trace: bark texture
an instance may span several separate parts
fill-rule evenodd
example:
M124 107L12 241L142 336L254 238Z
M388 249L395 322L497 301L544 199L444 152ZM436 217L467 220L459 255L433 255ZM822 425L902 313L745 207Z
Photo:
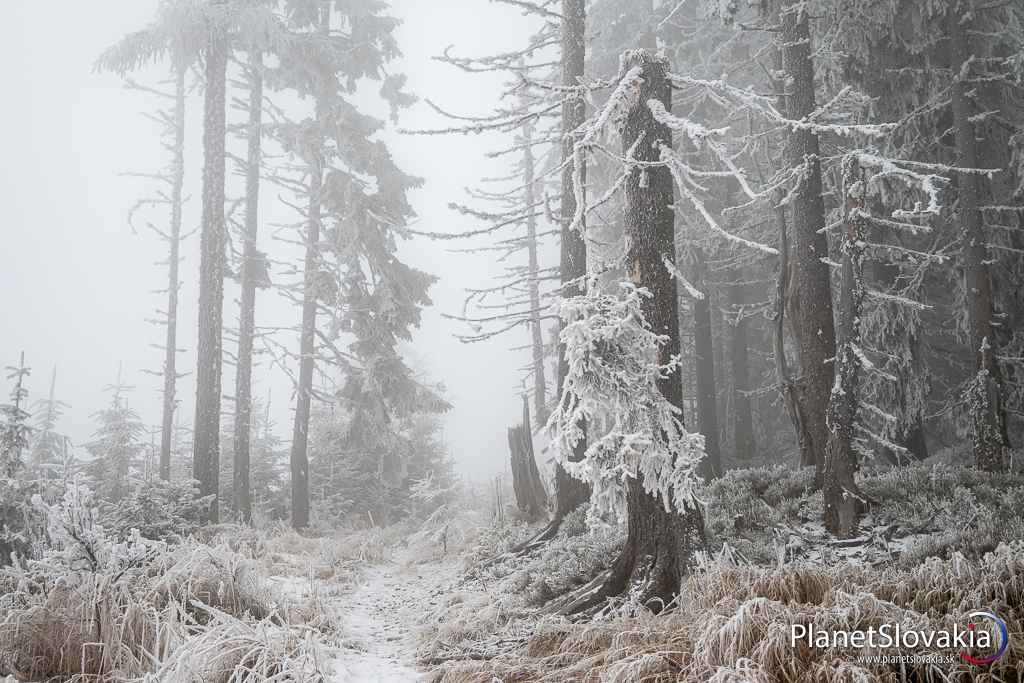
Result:
M825 226L825 210L823 201L819 137L814 131L802 129L790 132L787 147L788 162L792 167L801 169L798 189L792 199L792 227L795 250L795 281L791 290L790 313L794 321L800 355L801 371L795 394L802 414L801 465L815 467L820 480L827 443L826 410L832 385L833 371L831 360L835 355L835 333L829 267L821 260L828 256L828 239L819 230ZM798 121L816 110L811 38L807 5L802 1L784 3L781 12L783 65L789 81L785 95L787 116Z
M657 611L673 599L678 592L683 578L692 568L696 552L705 547L702 513L695 503L677 511L667 511L664 501L646 492L639 477L627 481L627 537L623 551L609 570L583 589L561 609L566 614L584 613L599 608L607 598L629 591L644 604ZM675 263L673 180L667 167L656 165L644 168L635 167L625 184L626 205L624 218L627 247L626 262L632 282L652 293L642 306L643 317L653 331L667 337L667 342L658 348L658 363L666 364L680 353L678 302L675 282L665 262ZM659 162L661 146L672 146L671 130L655 120L648 105L650 99L660 100L667 110L671 110L671 88L667 79L667 63L642 49L627 53L625 68L643 67L643 83L635 102L624 118L621 131L625 153L639 137L643 139L634 152L637 162ZM662 395L681 412L683 407L680 368L676 365L674 371L659 379L658 388Z
M994 301L985 228L981 210L982 200L981 178L974 173L962 172L957 174L960 215L964 237L962 252L969 323L976 373L968 399L974 431L974 450L977 467L989 471L1005 470L1008 463L1008 436L1000 370L996 360L996 341L993 328ZM948 14L951 66L954 77L951 94L958 167L974 169L986 164L979 164L978 143L972 118L975 114L970 92L975 86L971 82L971 61L974 54L970 33L973 25L970 2L953 2Z
M828 408L829 438L823 479L824 521L827 530L842 539L856 535L858 517L863 508L863 497L854 479L858 461L852 443L859 401L860 360L859 353L859 320L864 293L863 276L863 255L865 234L864 203L865 190L859 167L851 156L844 162L844 186L846 190L846 231L842 246L841 284L839 318L839 344L834 385Z
M185 68L179 65L175 70L175 101L172 115L174 130L171 188L171 221L168 233L168 273L165 348L161 441L159 459L159 477L164 480L171 480L171 456L176 405L177 367L176 369L180 250L184 177L184 150L186 94L185 85Z
M259 274L264 270L257 249L262 130L263 70L262 54L255 50L250 53L249 74L250 89L246 173L245 229L240 281L241 287L236 382L236 408L234 429L233 492L234 509L245 523L251 522L252 504L250 477L252 410L252 375L256 294Z
M223 290L225 251L225 167L227 38L218 28L211 28L205 53L205 74L206 84L203 139L204 159L201 232L200 244L199 311L196 374L197 382L196 414L194 425L193 475L200 483L200 495L213 495L213 501L209 513L209 522L219 522L218 491L222 345Z

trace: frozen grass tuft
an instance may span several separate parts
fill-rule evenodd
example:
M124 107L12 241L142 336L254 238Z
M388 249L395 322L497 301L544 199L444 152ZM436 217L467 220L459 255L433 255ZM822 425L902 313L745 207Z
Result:
M568 681L701 681L775 683L798 681L885 683L892 681L1017 681L1024 675L1024 654L1018 646L983 671L964 663L860 663L857 656L885 653L862 650L817 650L800 641L793 648L790 641L792 624L812 625L822 630L862 630L888 623L915 630L951 629L955 621L963 627L967 613L988 606L1005 619L1012 634L1024 632L1024 543L1005 544L980 559L954 553L949 559L932 558L915 567L874 568L844 564L831 567L788 566L775 568L745 567L708 563L689 579L675 608L659 617L643 612L590 623L542 620L527 637L508 639L516 645L495 652L487 661L452 660L438 665L431 680ZM924 647L901 649L900 654L958 654L930 651ZM490 642L500 642L500 636L490 635Z
M71 488L62 503L49 507L49 533L56 543L40 559L0 571L0 676L11 675L22 681L93 680L113 683L142 680L217 683L311 683L324 680L320 652L323 634L332 632L329 616L318 601L295 605L269 593L257 563L224 545L211 546L192 539L173 546L133 536L123 543L109 538L95 520L86 489Z

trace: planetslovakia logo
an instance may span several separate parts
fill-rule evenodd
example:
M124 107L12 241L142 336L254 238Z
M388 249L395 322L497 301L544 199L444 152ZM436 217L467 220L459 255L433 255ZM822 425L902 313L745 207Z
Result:
M976 657L969 654L965 651L960 652L961 658L969 663L980 666L990 664L1002 657L1008 648L1009 640L1008 630L1005 621L992 612L988 611L975 611L968 615L969 622L968 628L974 631L975 627L974 619L984 619L993 623L997 628L999 632L999 644L994 653L988 656Z
M962 660L973 665L982 666L990 664L1001 658L1008 649L1009 637L1006 622L991 611L980 610L968 613L966 627L954 623L952 630L920 630L907 627L900 623L891 624L887 623L861 630L827 630L818 628L813 624L791 624L790 645L794 648L800 643L812 648L824 648L886 650L893 649L914 650L923 647L933 652L944 650L958 652ZM886 658L895 656L878 654L873 656ZM972 651L992 654L971 655ZM955 655L949 653L949 660L955 659ZM912 655L895 655L900 657Z

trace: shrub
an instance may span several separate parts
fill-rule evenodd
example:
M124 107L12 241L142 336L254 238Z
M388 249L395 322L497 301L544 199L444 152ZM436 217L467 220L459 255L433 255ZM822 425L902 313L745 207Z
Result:
M147 539L176 542L194 533L203 525L206 513L212 501L212 496L203 497L199 495L197 480L167 481L156 479L142 482L133 487L128 495L119 501L111 503L103 502L100 507L100 519L106 528L119 530L123 536L131 534L132 530L137 530L140 536Z

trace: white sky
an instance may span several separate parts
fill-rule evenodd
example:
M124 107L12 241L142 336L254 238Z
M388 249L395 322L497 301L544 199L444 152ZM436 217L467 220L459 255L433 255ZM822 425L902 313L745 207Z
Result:
M128 171L150 172L166 164L154 124L140 115L153 100L124 90L116 76L92 74L92 62L105 47L150 20L156 0L105 0L101 2L9 0L0 30L0 79L8 95L0 109L2 175L0 192L0 365L14 365L22 348L33 371L29 387L33 401L45 395L54 363L58 366L57 396L71 405L61 426L77 444L88 440L93 430L91 415L107 401L103 388L114 382L120 362L127 382L136 386L130 401L148 424L160 423L160 379L142 372L160 368L162 331L145 323L164 299L152 291L163 287L162 244L152 233L133 235L126 223L127 210L148 190L145 182L119 175ZM440 312L458 313L464 288L484 284L495 267L487 255L448 254L451 245L419 241L402 251L408 261L442 278L432 291L435 304L414 341L415 364L446 384L455 409L447 416L445 438L462 471L475 479L506 468L506 428L519 418L518 369L528 358L507 349L527 343L526 329L484 344L465 345L452 338L453 324L440 318ZM397 35L405 58L392 69L409 75L409 90L457 112L484 114L494 102L499 84L485 77L466 75L429 58L453 43L460 54L482 55L515 48L532 28L514 9L481 0L394 0L391 13L405 21ZM497 144L485 136L427 138L386 135L401 168L426 179L426 186L412 195L422 229L449 232L479 227L447 209L447 202L464 199L462 188L505 170L485 162L483 153ZM186 372L194 366L195 290L198 238L193 236L184 247L183 279L179 365ZM197 226L201 157L199 149L201 97L197 92L189 101L188 191L194 199L186 206L186 230ZM288 439L291 429L291 386L285 375L262 362L255 395L271 393L278 434ZM257 324L295 325L299 314L272 293L258 297ZM422 103L404 114L400 126L411 128L443 125ZM179 382L181 422L191 423L195 379L190 375ZM273 205L277 190L269 187L262 197L269 220L289 220ZM274 253L281 248L267 240L271 229L262 225L261 247ZM229 290L224 319L235 319L234 293ZM225 393L234 392L229 369L224 380ZM159 77L159 70L138 78Z

